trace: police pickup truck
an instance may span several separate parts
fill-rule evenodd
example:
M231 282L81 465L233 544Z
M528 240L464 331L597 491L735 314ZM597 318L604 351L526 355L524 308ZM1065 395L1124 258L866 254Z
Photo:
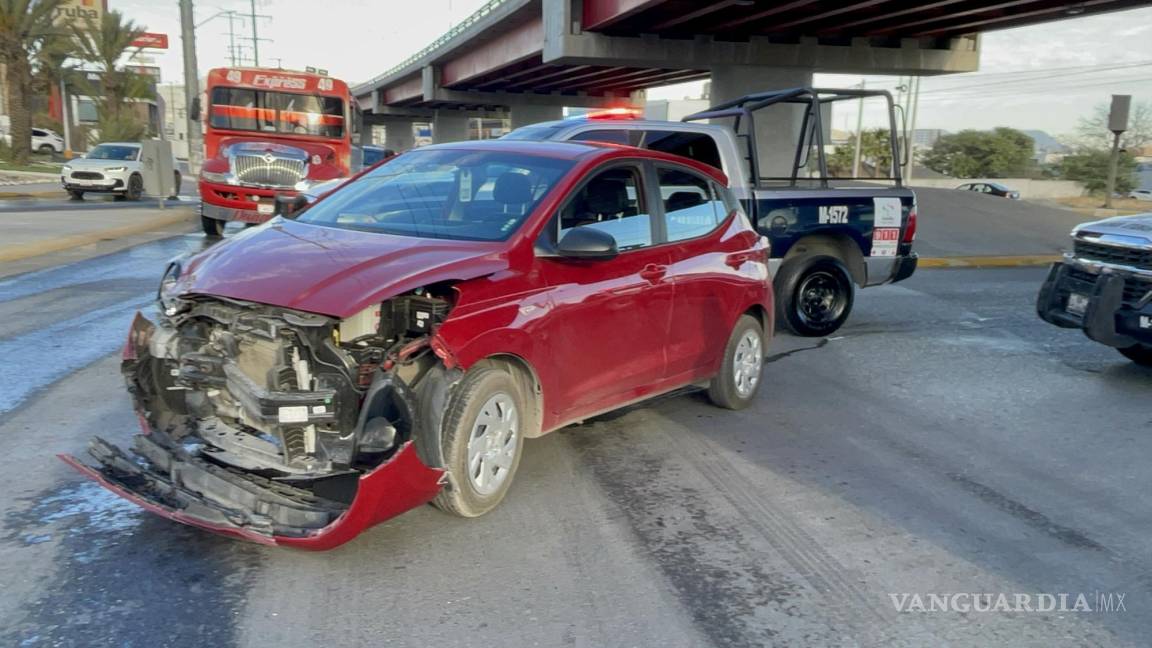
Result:
M1117 349L1122 354L1138 364L1152 366L1152 213L1118 217L1079 225L1072 231L1073 249L1064 255L1064 262L1054 264L1038 295L1037 310L1043 320L1061 327L1082 329L1089 338Z
M527 125L504 136L515 139L601 141L629 145L682 155L721 168L758 231L770 240L778 322L800 336L827 336L841 327L852 310L855 289L900 281L914 274L918 257L911 251L916 231L916 198L901 180L901 140L897 133L896 111L890 94L880 91L798 88L754 94L720 104L678 122L640 119L635 111L614 109L563 120ZM869 98L886 104L889 151L875 159L856 160L854 167L871 171L868 177L854 178L852 171L830 174L825 140L833 103L840 101L860 101ZM757 145L757 133L783 124L799 135L794 147L767 153Z

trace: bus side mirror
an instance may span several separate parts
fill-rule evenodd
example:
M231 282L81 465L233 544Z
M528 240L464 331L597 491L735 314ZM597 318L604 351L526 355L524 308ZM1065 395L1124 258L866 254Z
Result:
M194 121L199 121L201 114L201 103L199 97L194 97L189 107L189 118Z

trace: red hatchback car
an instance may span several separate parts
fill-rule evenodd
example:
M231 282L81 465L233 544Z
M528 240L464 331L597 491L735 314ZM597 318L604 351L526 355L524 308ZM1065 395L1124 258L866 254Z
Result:
M706 387L713 403L733 410L750 404L759 386L764 353L774 324L767 242L751 228L720 171L673 155L610 145L492 141L433 146L411 151L357 178L290 219L278 218L168 267L160 285L157 314L138 313L124 351L124 371L143 426L129 453L99 438L90 447L94 465L64 459L114 491L163 516L261 543L323 549L344 543L371 525L427 502L460 516L480 516L502 501L516 471L525 440L592 416L686 386Z

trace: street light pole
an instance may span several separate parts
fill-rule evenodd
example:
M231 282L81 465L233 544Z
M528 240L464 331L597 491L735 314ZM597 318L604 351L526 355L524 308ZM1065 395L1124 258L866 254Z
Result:
M192 0L179 0L182 36L184 67L184 77L187 125L187 136L189 155L189 172L198 175L202 158L202 134L198 111L193 109L199 102L200 94L196 54L194 13Z

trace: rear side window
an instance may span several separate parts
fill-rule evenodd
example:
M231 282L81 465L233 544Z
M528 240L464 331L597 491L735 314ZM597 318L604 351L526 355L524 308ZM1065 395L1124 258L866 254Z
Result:
M713 138L705 133L650 130L643 132L643 138L639 145L643 148L683 156L722 170L722 164L718 148Z
M600 130L585 131L576 134L570 139L573 141L589 141L626 145L630 144L629 131L617 129L604 129Z
M664 208L664 216L668 241L677 241L691 239L707 234L723 221L727 211L722 195L718 195L711 181L693 173L684 170L661 167L658 171L661 198Z

